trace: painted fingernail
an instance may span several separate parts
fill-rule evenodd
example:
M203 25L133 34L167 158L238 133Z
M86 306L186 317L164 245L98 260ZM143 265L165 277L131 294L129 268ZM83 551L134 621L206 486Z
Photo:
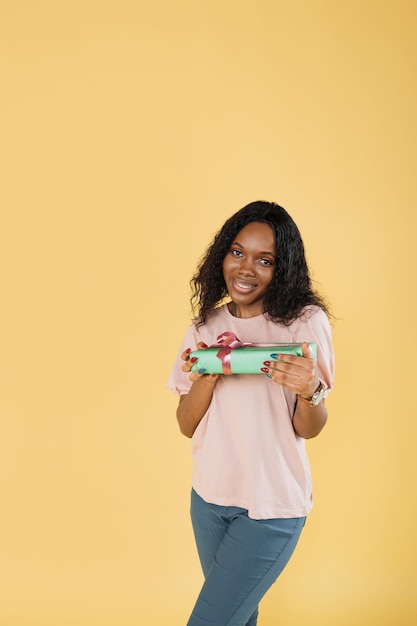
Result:
M198 370L198 374L205 374L203 373L207 370L205 368L201 368L199 369Z
M192 363L194 363L198 360L197 357L196 358L195 356L191 358L190 361Z
M271 364L271 362L269 361L265 361L262 363L266 366L270 366Z
M191 352L191 348L188 348L185 350L186 354L192 353Z
M270 357L273 359L277 359L278 357L277 353L273 353L269 355L271 356Z
M203 341L201 344L203 349L207 348L208 347L207 344L206 345Z
M271 379L272 379L272 375L268 373L267 372L266 376Z
M269 369L265 367L262 367L261 370L262 372L267 373L269 372Z

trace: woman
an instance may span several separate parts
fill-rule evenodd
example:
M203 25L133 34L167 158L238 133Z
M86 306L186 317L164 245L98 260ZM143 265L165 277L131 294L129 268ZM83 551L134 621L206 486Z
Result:
M274 203L259 201L246 206L227 220L210 245L191 282L195 318L184 338L167 387L180 395L177 417L181 432L192 439L193 467L191 506L192 523L205 580L187 626L256 626L259 601L281 573L294 550L313 502L310 470L304 440L318 435L326 423L327 413L324 399L332 387L334 364L329 312L323 299L312 287L301 236L296 225L285 209ZM206 373L190 353L217 343L217 338L225 331L233 332L242 342L270 344L302 343L302 356L271 352L258 374L224 375ZM317 359L313 358L309 342L317 345Z

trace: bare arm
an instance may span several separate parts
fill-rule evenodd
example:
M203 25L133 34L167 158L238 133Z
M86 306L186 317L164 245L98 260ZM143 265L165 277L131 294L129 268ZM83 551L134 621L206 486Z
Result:
M323 400L316 407L312 407L306 402L304 402L299 396L293 420L294 431L301 437L307 439L315 437L320 433L327 421L327 410Z
M194 381L192 386L188 394L180 396L180 400L177 410L177 418L181 433L190 438L191 438L194 432L210 405L215 385L215 382L211 382L211 376L206 376L202 375L198 380Z
M193 436L194 432L210 405L216 383L218 379L218 375L205 375L204 370L200 370L191 373L191 368L195 361L189 359L189 349L183 353L182 357L185 362L182 367L183 371L190 372L190 379L193 383L188 394L181 395L176 413L181 433L190 438ZM204 343L198 345L199 350L207 347Z

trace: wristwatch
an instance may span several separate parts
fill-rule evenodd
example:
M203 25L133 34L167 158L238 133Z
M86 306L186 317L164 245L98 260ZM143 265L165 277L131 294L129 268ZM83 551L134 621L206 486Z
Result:
M310 407L314 407L318 405L327 395L327 388L326 384L319 380L319 385L314 393L311 398L305 398L301 395L297 396L308 403Z

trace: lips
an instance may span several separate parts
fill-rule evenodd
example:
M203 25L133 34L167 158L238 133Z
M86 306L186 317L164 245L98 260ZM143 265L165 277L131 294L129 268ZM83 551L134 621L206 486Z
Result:
M256 288L256 285L252 283L246 281L238 280L233 280L233 285L238 291L247 292Z

